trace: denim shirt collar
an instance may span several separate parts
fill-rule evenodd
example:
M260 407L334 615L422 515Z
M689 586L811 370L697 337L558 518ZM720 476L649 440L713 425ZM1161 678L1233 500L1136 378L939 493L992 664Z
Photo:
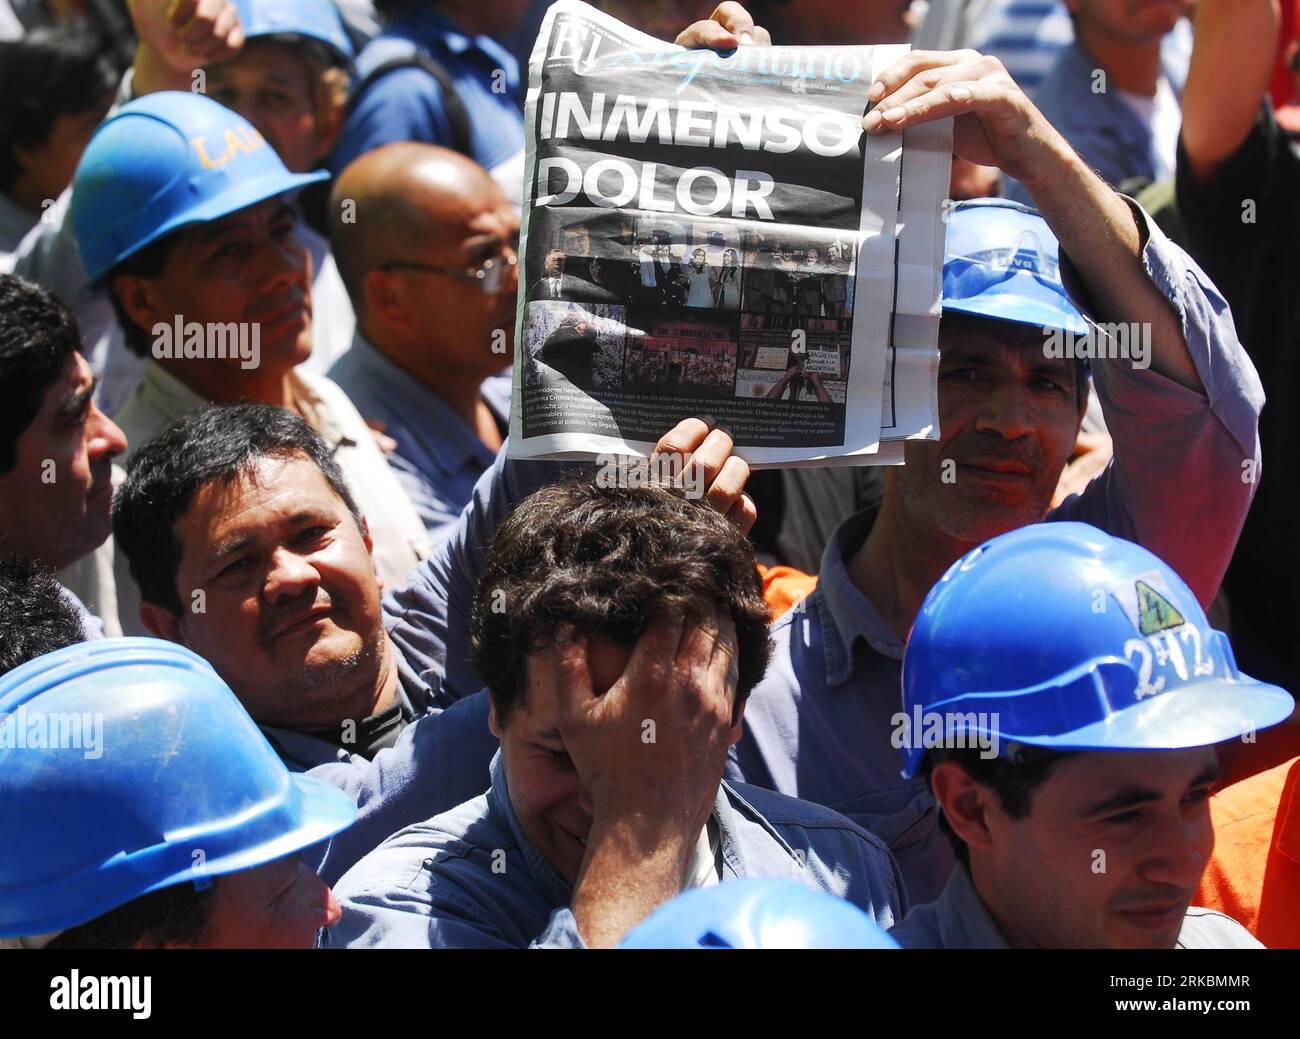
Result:
M489 815L509 829L523 856L535 883L548 904L555 908L568 907L572 898L572 889L549 865L528 838L513 808L499 749L490 765L491 785L487 798ZM720 784L715 799L713 817L718 824L720 851L724 872L738 879L747 875L744 860L742 830L746 822L760 826L787 854L793 876L798 868L798 856L770 823L724 780ZM770 864L764 862L764 876L771 872Z
M510 795L499 749L490 763L491 784L487 799L489 815L494 816L498 825L504 824L513 836L536 884L548 904L555 908L568 906L573 895L569 886L549 865L528 838L514 810Z
M865 541L875 521L878 510L874 508L855 513L837 527L823 553L817 589L813 596L825 607L819 610L827 684L831 688L843 686L852 675L855 644L860 638L877 653L901 661L905 643L889 627L872 604L853 583L848 572L848 561Z
M958 863L954 868L947 885L936 904L937 921L943 948L974 949L1007 949L1009 945L974 886L973 881L966 867Z

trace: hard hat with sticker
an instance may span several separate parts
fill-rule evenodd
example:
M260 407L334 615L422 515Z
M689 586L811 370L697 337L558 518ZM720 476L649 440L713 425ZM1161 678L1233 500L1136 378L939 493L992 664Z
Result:
M1080 523L1045 521L996 537L958 560L926 596L908 641L903 664L904 717L962 717L967 740L984 739L986 745L1021 744L1061 750L1171 749L1209 745L1276 724L1290 715L1294 702L1285 690L1258 682L1239 672L1227 636L1211 628L1194 594L1170 567L1141 547ZM904 776L916 774L928 746L904 745Z

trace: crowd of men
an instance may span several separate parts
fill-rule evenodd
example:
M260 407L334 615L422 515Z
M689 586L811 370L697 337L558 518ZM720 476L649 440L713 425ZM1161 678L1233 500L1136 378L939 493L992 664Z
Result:
M954 27L963 50L914 50L880 72L863 97L867 135L953 118L953 167L937 369L938 439L908 441L902 466L752 475L726 430L699 416L664 431L652 458L610 468L508 457L524 163L522 67L546 4L510 0L135 0L125 8L0 2L0 222L0 947L592 947L717 944L753 916L807 926L821 944L951 948L1207 948L1300 945L1300 726L1290 693L1300 687L1300 561L1283 494L1299 461L1300 151L1293 136L1299 4L1284 0L1202 0L1135 7L1117 0L1072 0L1036 20L1004 63L989 28L1026 15L1004 0ZM621 272L568 272L562 247L545 254L530 299L639 295L809 318L847 314L848 259L839 244L803 251L803 280L747 264L744 300L724 275L742 266L736 250L676 256L662 234ZM689 48L899 42L916 28L895 3L761 0L707 10L666 2L597 5ZM532 363L591 388L596 329L565 318ZM1024 41L1050 22L1070 29L1031 62ZM1116 328L1142 330L1142 355L1108 349ZM1085 358L1047 348L1063 336L1093 343Z

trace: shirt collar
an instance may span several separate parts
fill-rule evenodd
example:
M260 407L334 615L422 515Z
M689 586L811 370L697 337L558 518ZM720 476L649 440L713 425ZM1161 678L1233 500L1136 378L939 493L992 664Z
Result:
M490 765L491 785L488 795L489 814L497 814L498 820L506 824L520 849L534 881L549 905L557 908L568 906L573 895L569 886L549 865L528 838L514 810L501 758L501 751L497 750Z
M872 604L853 583L848 572L848 562L865 541L875 521L878 510L873 507L850 516L833 533L823 554L815 598L826 608L819 610L828 687L843 686L852 674L855 643L861 638L878 654L901 661L905 643L889 627Z
M460 471L468 459L474 460L479 470L491 467L496 455L440 396L401 369L365 339L358 328L351 349L353 356L349 363L362 374L365 384L381 391L384 398L393 403L393 411L407 418L403 423L406 432L419 443L420 449L446 474L453 475ZM503 419L507 416L498 414L498 403L484 396L496 418Z
M974 886L973 881L966 867L959 863L954 867L947 884L936 905L938 925L943 949L1008 949L1009 945Z
M146 361L142 381L142 396L166 415L180 417L205 406L210 402L183 382L153 358Z
M494 813L510 830L528 866L534 880L547 902L556 908L568 906L572 898L572 889L549 865L528 838L513 808L499 749L490 764L491 786L488 796L489 813ZM719 784L713 815L718 824L720 852L724 872L739 878L747 875L739 843L739 831L744 822L741 814L746 814L788 852L793 875L800 859L768 821L724 781Z

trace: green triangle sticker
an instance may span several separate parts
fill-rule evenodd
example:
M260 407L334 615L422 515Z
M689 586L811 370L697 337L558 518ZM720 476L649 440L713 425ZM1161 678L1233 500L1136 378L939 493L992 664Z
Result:
M1163 630L1180 626L1186 623L1185 618L1167 599L1145 582L1136 580L1139 631L1144 636L1149 636Z

